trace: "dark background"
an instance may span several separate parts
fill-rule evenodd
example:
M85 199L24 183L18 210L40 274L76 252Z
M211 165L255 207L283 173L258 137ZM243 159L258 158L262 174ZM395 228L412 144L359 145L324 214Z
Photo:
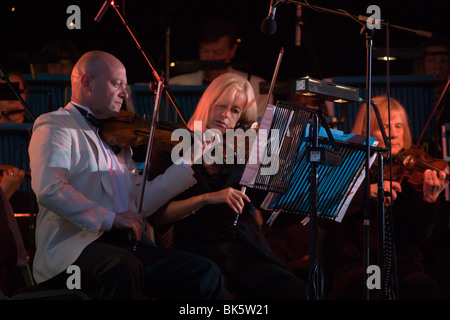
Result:
M315 11L303 6L302 46L296 48L294 39L296 5L283 3L276 11L277 31L273 36L263 35L260 30L261 21L267 16L270 0L227 1L181 0L156 0L150 1L128 0L117 0L118 4L127 24L131 27L148 56L154 60L154 66L159 70L165 70L166 29L170 25L170 61L197 60L196 30L206 17L221 16L234 20L238 23L242 41L234 62L237 67L261 76L270 81L274 70L280 48L284 46L285 50L278 77L278 81L289 80L307 75L319 78L346 75L365 75L366 65L366 43L364 35L360 34L361 25L349 18ZM127 66L129 83L152 81L151 70L114 9L110 7L100 23L93 22L104 0L21 1L2 0L0 6L0 64L6 69L19 68L24 72L29 72L29 64L48 41L60 38L72 40L82 52L93 50L105 50L117 56ZM368 15L365 10L373 3L381 8L381 18L393 25L429 31L449 38L449 2L440 0L418 1L406 1L310 0L310 4L334 10L343 9L354 15ZM426 38L390 27L390 49L406 48L410 51L415 51ZM70 15L65 11L70 4L77 4L81 10L81 30L68 30L65 22ZM408 58L390 62L390 74L408 74L412 72L412 59ZM373 38L375 49L386 47L386 28L376 31ZM373 58L373 75L382 75L386 73L385 63ZM176 74L176 70L171 70L171 76Z

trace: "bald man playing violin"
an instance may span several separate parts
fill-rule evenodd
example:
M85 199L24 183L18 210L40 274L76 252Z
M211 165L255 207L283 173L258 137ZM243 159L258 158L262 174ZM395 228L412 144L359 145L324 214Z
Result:
M152 214L167 201L196 183L192 170L187 164L173 165L161 175L146 183L141 212L138 212L144 180L137 170L129 147L125 147L117 154L101 139L95 118L101 120L118 115L123 102L127 97L127 79L125 66L113 55L100 51L92 51L83 55L75 65L71 74L72 94L71 102L63 108L40 116L35 122L29 149L32 184L39 206L36 229L36 252L33 264L33 273L37 282L50 287L65 287L69 275L66 271L70 265L77 265L81 271L81 290L94 299L139 299L143 297L162 299L217 299L222 291L220 271L214 263L199 256L157 247L151 241L144 230L144 218Z

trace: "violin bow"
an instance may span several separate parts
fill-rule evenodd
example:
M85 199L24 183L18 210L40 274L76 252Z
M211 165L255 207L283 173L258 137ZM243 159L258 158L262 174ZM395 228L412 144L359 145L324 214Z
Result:
M276 65L273 76L272 77L271 84L269 90L267 99L266 104L266 108L269 103L270 99L272 95L274 87L278 73L284 51L284 47L281 47L278 57ZM237 213L234 221L233 224L235 226L237 225L240 214L241 213ZM244 194L246 191L246 186L242 186L241 190Z
M439 107L444 97L444 96L448 89L450 82L450 78L448 78L446 84L441 92L440 96L434 107L432 112L429 117L417 141L415 144L413 152L409 158L405 166L408 167L410 163L414 158L414 157L418 152L420 143L426 131L426 130ZM404 174L401 176L401 180L403 180Z
M416 143L415 147L417 148L419 145L424 135L427 128L430 123L432 118L435 114L439 107L444 97L444 96L448 89L450 82L450 78L448 78L446 84L443 89L438 100L435 105L433 110L425 125L424 129L423 129L417 142Z
M440 96L434 107L432 112L429 117L417 141L414 147L414 151L412 155L408 161L407 166L410 162L413 158L419 147L419 145L426 131L426 130L439 107L444 97L444 96L448 89L450 82L450 78L448 78L446 84L441 92Z

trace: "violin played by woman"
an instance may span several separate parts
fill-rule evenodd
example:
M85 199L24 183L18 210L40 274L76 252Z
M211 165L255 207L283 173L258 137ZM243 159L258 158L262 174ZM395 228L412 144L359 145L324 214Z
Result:
M448 184L448 164L442 160L434 159L422 151L413 148L411 132L409 125L408 117L404 108L397 100L391 98L391 120L389 129L386 97L376 97L376 102L380 111L386 132L390 131L391 145L391 155L394 160L392 179L390 174L385 175L385 192L392 195L392 200L395 200L398 192L402 191L401 182L407 181L413 184L416 190L421 191L425 201L430 202L435 202L441 192L445 189ZM370 136L375 137L379 142L379 147L384 148L385 146L381 131L378 125L374 112L372 111ZM365 108L360 108L355 125L353 129L353 133L366 135L365 124ZM376 197L377 193L377 184L371 184L371 197ZM391 204L391 197L385 197L386 203ZM385 174L389 173L391 169L386 169Z
M373 166L370 171L370 201L366 201L365 188L360 188L356 193L346 212L345 216L340 224L322 224L321 249L325 269L331 272L329 295L330 299L363 299L366 286L363 280L366 269L361 266L365 256L369 257L368 264L376 264L382 262L385 276L379 295L370 293L372 298L394 297L399 300L416 299L441 299L445 295L433 276L427 272L424 262L425 251L424 246L431 238L436 228L441 212L441 193L448 184L447 178L448 168L446 164L431 158L413 148L411 133L405 108L394 98L388 100L386 96L378 96L373 98L380 112L381 124L390 138L391 154L382 154L386 158L384 164L393 163L392 167L385 170L391 174L384 176L384 202L387 208L379 208L377 176L380 172ZM370 132L366 128L366 105L362 105L359 110L352 133L376 137L380 147L386 148L375 112L371 109ZM421 186L421 190L415 186L413 182Z
M416 148L410 148L409 150L403 151L397 154L393 157L392 174L389 165L384 169L385 179L397 181L402 181L404 180L413 185L416 190L423 191L424 181L424 174L426 170L436 171L436 177L445 176L444 180L448 183L449 181L449 174L445 171L448 171L448 165L443 159L437 159L420 149ZM430 176L426 179L434 179L434 176Z

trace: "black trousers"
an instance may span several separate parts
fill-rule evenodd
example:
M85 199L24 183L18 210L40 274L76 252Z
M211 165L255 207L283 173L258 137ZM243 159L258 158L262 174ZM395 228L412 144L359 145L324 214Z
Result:
M228 293L223 289L220 269L210 260L197 255L166 248L157 247L147 243L139 243L133 251L133 245L123 237L117 237L105 232L105 236L87 246L73 264L78 266L81 270L81 290L93 299L170 299L174 300L181 299L220 299L228 297ZM60 288L65 288L67 280L70 275L64 272L40 284L45 287Z
M422 272L415 271L403 272L399 267L398 280L398 295L395 299L404 300L442 300L447 299L443 291L432 277ZM364 299L365 281L363 267L357 267L353 268L348 268L347 271L335 277L329 297L330 300L360 300ZM379 299L381 293L380 290L372 289L370 294L375 296L375 299Z
M266 251L262 249L258 250L254 248L237 241L231 241L229 242L223 242L206 244L192 248L190 252L198 254L214 261L220 268L224 277L226 289L233 294L236 299L243 299L248 300L252 299L267 300L306 300L307 285L303 281L285 267L274 257L270 251Z

